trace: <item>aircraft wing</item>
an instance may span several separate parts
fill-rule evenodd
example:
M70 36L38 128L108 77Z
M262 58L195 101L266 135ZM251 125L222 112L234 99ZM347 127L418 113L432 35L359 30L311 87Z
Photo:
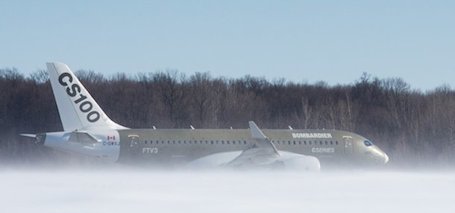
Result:
M276 148L270 140L266 136L258 127L253 121L250 121L249 124L250 129L252 138L255 142L254 145L247 149L242 151L241 154L231 161L224 166L236 167L265 166L269 166L277 162L280 156Z

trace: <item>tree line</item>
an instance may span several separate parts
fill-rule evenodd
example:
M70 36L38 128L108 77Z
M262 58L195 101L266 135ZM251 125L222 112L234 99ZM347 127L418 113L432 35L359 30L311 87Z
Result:
M355 132L370 139L388 153L391 159L391 164L399 166L451 166L455 160L455 92L449 86L442 86L426 92L412 89L409 84L399 78L380 79L364 73L360 78L351 84L330 86L324 82L312 83L298 83L282 79L269 81L264 78L248 76L237 78L214 77L207 73L196 73L188 76L175 70L130 75L122 73L107 76L91 71L76 71L80 80L111 119L125 126L133 128L189 128L191 124L196 128L248 128L248 120L254 120L262 128L287 128L291 126L295 129L337 129ZM14 69L0 69L0 159L5 162L10 161L35 161L36 157L53 159L53 152L38 146L17 135L21 133L60 131L62 127L47 73L41 70L27 76Z

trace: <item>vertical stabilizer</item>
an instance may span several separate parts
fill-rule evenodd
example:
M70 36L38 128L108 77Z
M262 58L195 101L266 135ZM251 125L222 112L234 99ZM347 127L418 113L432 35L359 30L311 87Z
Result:
M104 112L69 68L68 66L62 63L47 63L47 67L53 91L64 130L68 131L94 129L124 129L126 128L113 122Z

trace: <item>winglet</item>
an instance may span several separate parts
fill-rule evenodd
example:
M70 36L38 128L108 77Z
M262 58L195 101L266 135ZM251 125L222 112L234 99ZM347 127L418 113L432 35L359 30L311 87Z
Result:
M255 142L254 146L252 146L242 151L240 155L233 160L226 164L226 165L235 167L249 165L262 165L271 164L276 161L276 160L280 155L274 145L258 127L253 121L249 121L249 127L251 132L252 138Z
M254 121L249 121L249 127L251 132L252 138L257 139L266 139L267 137L265 135L259 128L255 123Z

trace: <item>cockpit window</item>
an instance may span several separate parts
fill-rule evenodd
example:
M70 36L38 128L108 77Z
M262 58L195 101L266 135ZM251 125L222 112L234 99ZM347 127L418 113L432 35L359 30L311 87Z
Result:
M365 140L367 141L364 141L365 146L368 146L366 147L371 146L373 145L371 141Z

